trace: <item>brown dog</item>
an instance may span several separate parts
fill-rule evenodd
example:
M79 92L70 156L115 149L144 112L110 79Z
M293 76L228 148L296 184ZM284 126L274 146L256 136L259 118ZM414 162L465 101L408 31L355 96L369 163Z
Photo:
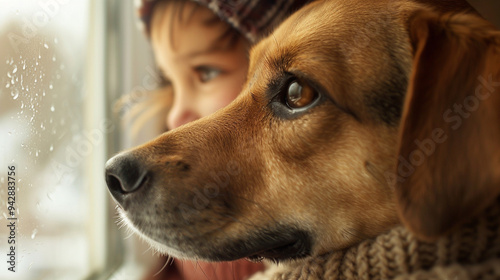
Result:
M430 239L443 235L493 202L500 192L500 32L475 15L441 15L443 11L463 10L468 8L459 1L441 1L431 10L424 1L387 1L336 0L315 2L299 10L252 50L248 81L241 95L232 104L212 115L169 132L142 146L115 156L107 164L106 179L112 195L120 205L123 220L159 251L176 257L219 261L243 258L281 260L294 259L341 249L386 231L402 221L420 237Z

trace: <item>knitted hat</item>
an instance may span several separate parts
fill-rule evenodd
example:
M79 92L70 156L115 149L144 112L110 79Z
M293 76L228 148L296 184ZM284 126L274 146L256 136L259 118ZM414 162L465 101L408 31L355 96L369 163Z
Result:
M312 0L191 0L207 7L222 19L232 26L253 43L267 32L280 23L290 14ZM150 24L155 4L161 1L169 1L167 0L140 0L140 5L138 10L140 18L143 24L143 28L149 37L151 29Z

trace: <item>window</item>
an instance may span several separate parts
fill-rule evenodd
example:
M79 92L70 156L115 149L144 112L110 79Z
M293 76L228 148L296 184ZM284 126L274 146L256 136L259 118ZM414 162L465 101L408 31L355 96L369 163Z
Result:
M123 94L132 93L132 98L139 100L149 91L157 87L158 78L146 40L137 27L133 1L113 0L22 0L16 1L0 0L0 97L0 254L0 279L141 279L152 258L152 252L134 236L129 237L115 224L116 212L104 181L104 164L111 155L126 147L136 144L120 136L119 120L112 112L113 105ZM142 131L141 135L148 139L156 134Z
M113 212L103 178L103 170L106 159L106 142L110 134L116 129L105 109L107 105L104 93L105 70L104 66L105 38L105 1L83 0L78 1L60 0L24 0L16 1L0 0L0 129L0 206L0 250L2 254L0 268L0 279L79 279L108 274L107 269L120 264L120 254L109 254L118 251L117 230L107 213Z

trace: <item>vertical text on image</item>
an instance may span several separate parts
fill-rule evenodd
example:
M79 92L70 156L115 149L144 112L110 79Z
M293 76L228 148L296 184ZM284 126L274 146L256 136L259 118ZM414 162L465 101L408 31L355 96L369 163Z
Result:
M6 228L7 226L9 232L7 240L8 245L7 262L9 271L14 272L16 271L16 254L17 250L16 237L17 224L16 207L16 166L8 166L7 177L7 208L8 212L7 223Z

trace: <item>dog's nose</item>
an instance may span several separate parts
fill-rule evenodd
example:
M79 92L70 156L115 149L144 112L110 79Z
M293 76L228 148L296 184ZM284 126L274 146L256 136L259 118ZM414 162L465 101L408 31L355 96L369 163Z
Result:
M111 193L116 199L120 201L120 197L124 194L132 193L140 189L148 179L148 173L147 171L134 156L128 153L122 153L111 158L106 164L105 176L108 187Z

